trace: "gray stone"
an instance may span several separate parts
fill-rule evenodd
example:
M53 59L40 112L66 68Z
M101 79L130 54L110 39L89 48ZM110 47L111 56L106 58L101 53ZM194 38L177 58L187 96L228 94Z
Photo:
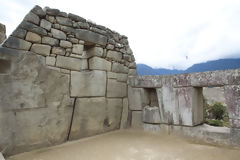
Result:
M103 55L103 48L99 47L93 47L87 50L87 57L89 58L95 56L102 57Z
M62 25L68 26L72 26L72 22L69 18L61 17L56 17L57 24L58 23Z
M59 30L55 29L53 29L52 27L51 32L54 38L66 40L66 34L63 32Z
M116 74L117 81L123 82L127 82L128 76L127 74L117 73Z
M127 95L127 87L126 83L119 82L113 79L108 79L107 86L107 97L126 97Z
M50 66L55 66L56 62L56 58L55 57L51 57L47 56L46 59L46 64Z
M58 46L59 42L60 41L54 38L48 37L43 37L42 39L42 43L45 44L52 46Z
M57 9L53 9L46 7L44 9L47 14L53 16L57 16L58 15L60 11Z
M0 103L0 142L1 146L9 146L5 151L6 156L29 151L41 147L51 146L65 142L67 137L70 123L72 110L69 92L69 76L47 68L43 63L45 58L30 52L27 53L22 51L4 48L0 48L0 55L13 63L14 67L11 68L11 72L8 74L0 76L0 87L3 92L0 93L1 100Z
M70 34L75 35L76 31L74 28L67 26L62 26L60 27L62 31L67 32L65 33Z
M17 29L13 31L12 36L17 37L22 39L26 39L25 38L27 31L23 29L19 28L17 28Z
M119 128L121 117L122 103L122 99L107 99L103 97L98 97L100 98L77 98L74 116L73 123L70 135L70 139L78 139L84 137L91 136L102 133L108 131L114 130Z
M129 55L124 54L123 57L123 59L130 62L131 60L131 56Z
M37 15L42 18L43 17L47 14L42 10L42 8L40 6L36 5L37 6L33 6L35 7L30 11L36 14Z
M117 79L117 73L113 72L107 72L107 77L110 79Z
M129 69L136 69L136 62L133 62L129 63L129 67L128 65Z
M31 51L44 56L49 56L51 48L51 46L40 44L33 44L31 48Z
M26 21L23 21L20 25L20 27L24 29L38 34L43 36L47 35L47 31L44 29L36 25Z
M46 19L47 20L51 22L51 23L55 23L56 21L55 17L53 16L48 16L47 14Z
M155 107L145 106L143 109L143 122L148 123L157 124L161 122L160 120L159 107L153 106Z
M60 42L60 46L64 48L71 48L72 47L72 43L68 41L62 40Z
M60 47L53 47L52 50L52 52L50 53L58 55L63 55L64 57L65 53L65 49Z
M84 47L82 44L73 44L73 46L72 53L82 55Z
M40 23L40 26L45 29L49 31L51 28L52 27L52 23L44 19L42 19Z
M79 22L79 21L83 22L87 22L85 21L87 20L77 15L70 13L69 12L68 17L74 21Z
M84 71L80 72L72 71L71 74L71 82L70 89L71 97L90 97L105 96L106 92L106 72L104 71Z
M80 59L68 57L58 55L57 58L56 66L61 68L73 70L80 71L82 68L82 60Z
M68 40L74 44L77 44L78 43L78 39L74 38L68 38Z
M123 107L121 119L121 123L120 128L122 129L126 129L128 126L128 98L123 98Z
M93 32L86 30L81 29L77 29L76 32L76 38L92 43L101 45L105 46L107 42L107 37Z
M114 49L114 45L110 44L108 44L106 48L110 50L113 50Z
M35 14L31 12L29 12L24 18L25 21L31 22L38 25L40 20L38 16Z
M41 43L41 36L38 35L38 34L31 32L27 32L26 39L28 41L35 43Z
M79 22L76 24L80 27L78 28L85 29L89 29L90 27L88 23L83 22Z
M147 91L145 89L141 88L133 88L129 86L128 89L128 94L129 106L130 110L142 110L142 108L150 103L150 102Z
M102 58L96 57L91 57L93 58L89 59L89 69L96 70L100 70L111 71L111 62L108 61Z
M129 69L129 71L128 75L131 76L137 76L138 74L136 69Z
M68 17L68 14L65 12L61 12L61 10L58 14L58 16L64 17Z
M114 72L121 73L128 73L129 70L128 67L124 66L123 64L117 63L113 63L112 67L112 71Z
M142 111L132 111L132 112L131 127L135 129L142 129L143 128L142 115Z
M31 46L32 43L26 41L15 37L10 37L4 42L3 46L6 47L16 49L25 50L29 50Z
M108 51L107 52L107 57L115 61L120 62L122 59L122 53L116 51L112 51L110 50Z

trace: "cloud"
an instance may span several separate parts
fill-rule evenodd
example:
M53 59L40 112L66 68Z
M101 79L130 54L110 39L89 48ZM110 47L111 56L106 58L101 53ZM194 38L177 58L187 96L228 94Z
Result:
M184 69L196 63L222 58L240 58L240 21L238 20L240 16L240 2L236 0L180 0L152 0L148 1L144 0L123 0L119 1L105 0L100 1L96 0L81 1L68 0L68 2L61 0L56 1L54 0L26 0L22 1L16 0L8 0L2 2L0 8L0 22L7 24L8 34L20 23L22 19L36 3L42 7L47 6L54 8L58 8L63 11L74 13L117 31L121 34L127 35L135 56L137 63L144 63L153 67L164 68L171 68Z

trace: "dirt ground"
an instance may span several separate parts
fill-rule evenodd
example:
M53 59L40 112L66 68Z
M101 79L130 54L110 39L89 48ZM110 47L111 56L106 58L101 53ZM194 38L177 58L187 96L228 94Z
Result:
M7 160L235 160L239 159L240 155L240 150L238 149L228 148L216 146L197 144L182 138L176 137L170 135L166 135L150 133L142 131L126 130L120 130L118 131L112 132L105 134L88 138L86 138L76 141L68 142L62 145L42 149L17 155L7 158Z

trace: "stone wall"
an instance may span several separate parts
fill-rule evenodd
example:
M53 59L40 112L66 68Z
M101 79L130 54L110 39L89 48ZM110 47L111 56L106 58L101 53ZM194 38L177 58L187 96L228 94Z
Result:
M126 36L122 35L103 26L96 24L74 14L62 12L56 9L52 9L47 7L43 9L36 5L25 17L21 23L3 44L0 50L0 87L2 92L0 94L1 99L0 104L0 151L4 150L5 154L14 154L45 146L49 146L61 143L70 140L90 136L109 131L127 127L128 97L128 77L137 76L135 59L131 50Z
M221 141L221 138L215 136L213 132L210 133L212 129L206 131L204 127L194 127L203 124L204 120L203 111L203 98L202 87L222 87L224 90L224 97L226 102L231 128L228 132L220 133L217 131L220 137L228 137L228 143L240 145L240 141L236 140L240 132L240 91L240 69L236 69L234 70L229 70L206 72L165 76L152 76L132 77L128 80L130 86L128 90L129 106L130 111L129 114L132 128L143 128L147 130L164 130L164 125L171 126L181 132L189 134L192 137L191 132L195 134L199 133L198 137L204 137L203 134L208 135L214 140ZM185 132L180 128L184 126L192 128L190 132ZM151 106L149 100L155 101L157 95L158 102ZM154 95L152 90L157 91ZM202 129L205 131L197 132ZM179 127L173 127L175 126L181 126Z
M5 25L4 25L0 23L0 45L6 38L6 29Z

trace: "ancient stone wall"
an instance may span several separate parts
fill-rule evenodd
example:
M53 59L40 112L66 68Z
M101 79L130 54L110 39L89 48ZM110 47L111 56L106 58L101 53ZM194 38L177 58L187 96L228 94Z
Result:
M0 45L6 38L6 29L5 25L4 25L0 23Z
M239 138L240 128L240 69L236 69L234 70L229 70L206 72L174 75L170 76L151 76L133 77L129 79L130 88L128 88L129 108L129 115L132 127L137 128L143 128L147 130L164 130L164 125L171 126L176 130L182 130L180 131L189 135L197 134L203 139L213 139L213 141L220 141L225 142L224 137L227 139L229 144L235 144L240 145L240 140L236 140L238 136ZM224 92L231 128L228 132L222 132L217 131L218 136L214 133L208 133L215 130L204 127L194 127L203 124L204 120L203 111L203 99L202 88L204 87L220 87L224 88ZM157 95L158 102L151 106L150 98L155 100ZM148 90L155 90L155 94L151 91L150 95ZM194 129L183 128L183 126L191 127Z
M56 9L47 8L43 9L36 5L25 17L21 23L3 44L0 50L0 86L1 90L0 97L0 150L5 150L5 154L13 154L45 146L49 146L70 140L93 135L125 127L127 126L127 118L124 113L128 112L128 108L127 83L128 77L137 75L135 61L126 36L121 35L103 26L95 24L83 18L73 14L62 12Z

